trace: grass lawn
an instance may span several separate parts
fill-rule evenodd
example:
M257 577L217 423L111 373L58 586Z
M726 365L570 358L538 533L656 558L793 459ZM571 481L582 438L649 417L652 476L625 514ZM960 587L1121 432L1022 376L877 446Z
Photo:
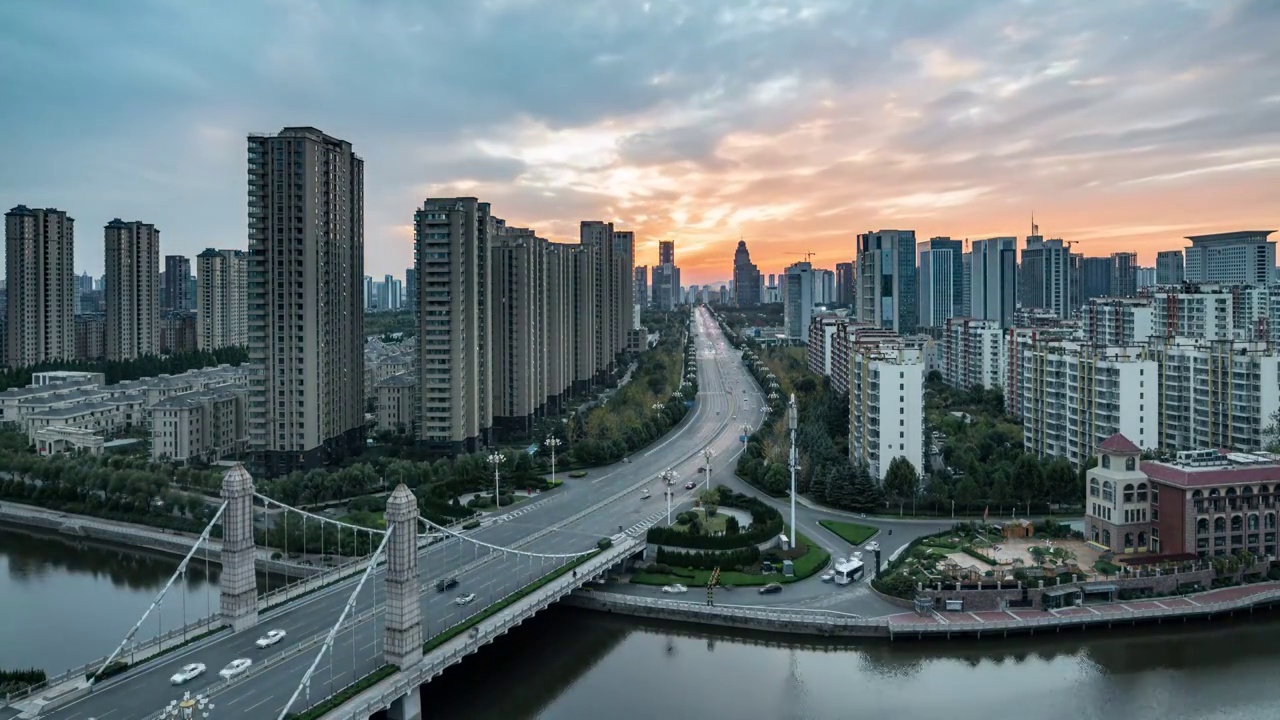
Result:
M792 560L795 573L793 577L783 576L780 572L767 575L751 574L733 571L721 571L720 584L739 587L761 586L773 582L786 584L812 576L826 566L830 560L830 554L801 533L797 532L797 544L803 544L807 549L805 554ZM636 573L630 581L635 584L658 585L683 584L691 588L705 588L712 571L674 568L679 573L667 574Z
M878 532L878 528L851 522L827 520L820 520L819 525L832 532L847 542L854 545L861 545Z
M724 532L728 515L724 513L720 512L710 518L707 518L704 509L700 508L692 511L698 514L704 533L713 534ZM674 523L673 528L686 533L689 525L682 523Z
M1097 572L1104 575L1116 575L1120 574L1122 570L1121 566L1101 560L1097 560L1092 568Z

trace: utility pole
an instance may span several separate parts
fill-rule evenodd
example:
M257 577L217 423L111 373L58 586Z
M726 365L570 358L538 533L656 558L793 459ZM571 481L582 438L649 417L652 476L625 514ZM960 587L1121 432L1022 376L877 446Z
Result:
M790 546L793 550L796 546L796 475L798 468L798 458L796 446L796 437L798 422L797 405L794 393L792 392L789 403L790 454Z

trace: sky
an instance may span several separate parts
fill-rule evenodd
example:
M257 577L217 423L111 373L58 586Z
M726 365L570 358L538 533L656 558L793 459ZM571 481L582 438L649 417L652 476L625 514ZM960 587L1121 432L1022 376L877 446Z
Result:
M0 2L0 205L63 208L77 220L77 269L102 272L102 226L114 217L156 223L163 253L193 255L207 247L246 247L246 134L309 124L352 143L365 162L366 274L403 276L412 263L412 214L425 197L474 196L492 203L496 215L556 241L576 241L581 219L606 220L637 233L637 264L655 264L659 239L673 239L686 282L728 279L736 242L744 238L763 273L775 272L811 251L816 267L851 260L858 232L911 228L919 238L1027 235L1033 213L1043 235L1068 239L1086 256L1133 250L1149 266L1160 249L1182 248L1186 234L1280 227L1280 3L1275 0L644 0L348 0L132 0L128 1Z

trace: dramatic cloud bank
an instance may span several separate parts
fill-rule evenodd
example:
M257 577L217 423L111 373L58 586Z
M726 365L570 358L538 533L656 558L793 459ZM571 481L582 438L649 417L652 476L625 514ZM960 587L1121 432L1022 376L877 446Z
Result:
M903 0L648 0L263 1L137 0L124 7L90 0L0 4L0 127L8 141L0 173L0 204L63 207L79 221L77 267L101 271L101 226L115 216L156 222L162 232L162 254L245 245L245 134L309 124L352 142L366 161L367 273L401 275L412 262L410 222L415 205L431 195L475 195L493 203L497 214L558 240L576 239L579 219L608 219L637 231L639 263L654 263L658 239L674 238L685 277L699 282L727 277L735 241L744 236L764 272L775 272L809 250L827 268L851 257L856 233L889 227L963 238L1027 233L1033 211L1044 234L1072 240L1088 255L1132 248L1150 265L1157 249L1182 247L1185 233L1276 227L1280 172L1280 5L1272 0L1111 0L1107 2Z

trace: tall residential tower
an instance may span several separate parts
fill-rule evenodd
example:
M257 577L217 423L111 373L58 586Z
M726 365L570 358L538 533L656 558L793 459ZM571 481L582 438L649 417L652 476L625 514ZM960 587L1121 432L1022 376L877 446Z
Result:
M116 218L105 226L106 312L105 356L109 360L127 360L160 353L159 314L159 232L154 225L137 221L126 222Z
M20 205L5 214L6 268L6 321L7 329L5 363L11 367L26 367L44 362L76 359L75 328L74 219L58 209L33 209Z

